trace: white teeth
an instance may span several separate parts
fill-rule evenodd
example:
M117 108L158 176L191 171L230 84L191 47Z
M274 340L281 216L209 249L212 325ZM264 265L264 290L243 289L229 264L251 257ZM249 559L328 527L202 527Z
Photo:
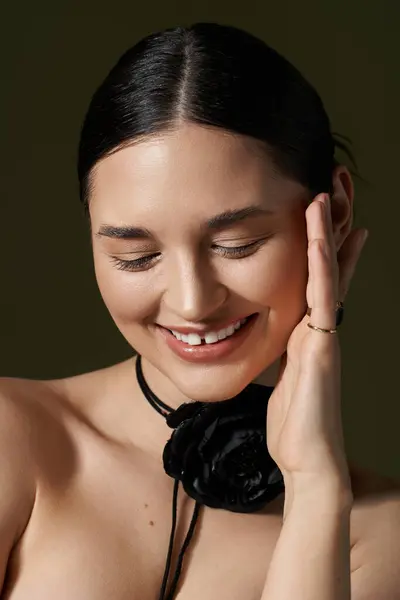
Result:
M206 334L204 339L205 339L206 344L209 344L214 343L218 341L218 334L214 332L210 332Z
M188 342L186 342L190 345L201 345L201 338L198 334L194 333L190 333L187 337L188 337Z
M206 344L210 344L215 343L226 338L234 334L247 320L247 318L244 318L229 326L216 332L212 331L205 334L204 339ZM190 345L201 345L202 339L199 335L195 333L191 333L187 335L171 330L171 333L179 340Z

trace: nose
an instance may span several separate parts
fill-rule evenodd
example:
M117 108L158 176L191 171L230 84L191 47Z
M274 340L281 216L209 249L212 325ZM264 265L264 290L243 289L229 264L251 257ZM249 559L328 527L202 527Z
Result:
M170 271L164 297L164 301L170 313L175 314L182 322L191 323L206 321L210 315L216 314L226 301L228 294L228 289L217 277L209 263L187 261L175 265Z

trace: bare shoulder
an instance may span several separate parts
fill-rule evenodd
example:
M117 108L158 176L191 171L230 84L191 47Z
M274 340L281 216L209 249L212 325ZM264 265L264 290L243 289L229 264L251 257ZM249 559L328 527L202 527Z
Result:
M373 565L381 564L380 569L388 570L388 578L392 577L389 572L392 568L393 557L400 555L400 481L396 479L356 465L351 463L350 468L354 500L352 515L352 521L353 537L355 544L352 551L353 557L353 572L358 571L357 578L361 578L367 565L371 565L372 572L374 569Z
M43 415L44 411L52 407L56 408L57 402L62 400L62 381L55 383L50 381L11 377L0 377L0 398L2 409L6 418L3 421L3 427L11 426L12 424L21 428L21 434L24 430L30 439L35 436L35 428L38 423L38 418Z
M99 401L111 390L118 389L123 378L123 373L128 371L127 365L129 361L120 363L93 371L58 379L41 380L11 377L0 377L0 437L5 445L5 439L17 440L18 453L25 452L40 464L45 459L46 453L50 458L53 447L57 445L60 451L71 445L71 434L85 424L90 427L90 416L94 404ZM60 456L59 450L55 455Z
M36 479L38 474L37 470L38 464L36 460L43 438L43 434L51 436L54 429L54 424L57 420L56 414L61 403L56 388L43 381L20 378L2 377L0 381L0 436L3 449L11 451L19 456L21 461L25 461L29 465L24 472L25 476L32 473Z
M73 461L73 456L77 449L76 444L78 437L86 432L96 430L97 413L104 415L104 405L114 406L109 400L121 394L126 379L132 379L132 361L129 360L92 371L57 379L40 380L20 378L0 377L0 435L12 429L18 429L20 440L19 448L27 453L35 464L37 477L55 477L59 467L56 462L61 460L64 466Z
M26 410L35 412L47 408L55 411L63 407L77 407L91 402L93 398L99 397L100 394L108 384L117 385L121 374L126 368L128 361L86 372L57 379L33 379L10 377L0 377L0 395L8 399L9 406L21 414L26 414Z
M400 575L398 567L398 558L400 554L400 483L398 479L384 475L352 465L350 471L352 479L354 500L351 523L352 532L355 543L352 549L352 572L351 577L352 597L363 599L386 600L400 600Z
M43 387L40 382L32 381L26 379L6 377L0 377L0 439L9 441L17 435L18 443L18 447L21 451L25 448L32 433L31 429L32 425L31 416L32 399L35 394L40 398L43 394Z
M71 423L76 423L81 419L79 403L81 399L87 399L96 394L90 393L95 387L101 389L104 378L100 371L88 373L61 379L44 380L10 377L0 377L0 436L5 444L5 439L18 439L18 453L26 452L36 464L36 468L43 461L47 450L51 450L48 445L57 445L62 449L67 447Z
M370 506L377 505L384 503L398 502L400 498L400 480L377 472L366 468L351 462L349 466L355 503L357 507L362 507L366 509Z
M19 400L22 396L18 390L20 383L17 379L0 378L0 530L0 584L2 579L5 561L11 548L21 535L29 519L35 501L36 489L35 470L30 451L30 439L32 435L31 424L28 414Z
M354 499L353 509L355 525L359 526L360 535L360 539L364 538L370 534L376 527L380 527L382 523L381 519L385 515L385 519L393 517L397 518L400 506L400 480L357 465L353 463L349 465Z

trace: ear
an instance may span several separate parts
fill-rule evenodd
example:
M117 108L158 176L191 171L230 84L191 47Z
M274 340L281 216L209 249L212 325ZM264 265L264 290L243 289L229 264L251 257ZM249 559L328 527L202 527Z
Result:
M333 195L331 199L331 212L334 238L337 252L352 229L353 221L353 213L354 187L351 175L348 169L345 165L339 165L334 168L332 179L333 187Z

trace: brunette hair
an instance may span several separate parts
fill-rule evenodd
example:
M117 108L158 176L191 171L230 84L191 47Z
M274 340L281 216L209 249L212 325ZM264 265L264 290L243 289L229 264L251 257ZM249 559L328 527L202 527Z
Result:
M334 155L337 148L345 151L356 168L356 163L345 142L348 138L332 133L329 119L320 97L314 88L290 62L260 39L242 29L221 24L200 22L190 26L170 28L146 36L124 53L95 92L82 125L78 156L78 173L80 197L87 213L91 190L90 172L99 160L124 146L178 127L184 121L219 128L259 140L279 171L310 189L310 198L323 191L332 193L332 171L338 163Z

